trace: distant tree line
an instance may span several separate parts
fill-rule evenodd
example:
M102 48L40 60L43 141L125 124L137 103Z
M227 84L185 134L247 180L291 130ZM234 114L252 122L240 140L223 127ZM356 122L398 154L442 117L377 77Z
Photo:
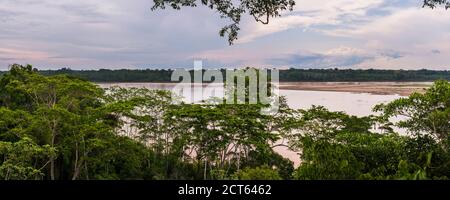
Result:
M446 80L450 80L450 71L447 70L443 71L428 70L424 69L420 70L381 70L369 69L365 70L359 69L292 69L280 70L280 82L295 82L299 81L310 82L323 82L327 81L334 82L359 81L357 82L380 81L425 81ZM64 74L95 82L171 82L171 77L173 70L169 69L151 69L133 70L129 69L111 70L107 69L93 70L73 70L66 68L56 70L47 70L39 71L39 73L46 76L59 75ZM225 78L225 69L221 70ZM0 72L1 74L5 72Z
M334 81L338 82L347 81L358 81L362 82L369 81L433 81L441 79L446 80L450 80L450 71L438 71L422 69L423 70L381 70L369 69L365 70L359 69L355 70L351 69L291 69L287 70L280 71L280 81L287 82L294 81L315 81L319 82L324 81Z

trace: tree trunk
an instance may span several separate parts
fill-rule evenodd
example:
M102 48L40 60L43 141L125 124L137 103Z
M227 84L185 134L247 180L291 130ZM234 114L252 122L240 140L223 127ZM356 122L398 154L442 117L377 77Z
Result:
M72 180L76 180L78 178L80 171L80 167L81 169L82 164L81 165L75 166L74 173L72 179ZM79 162L81 163L83 162Z
M54 159L52 156L50 159L50 174L51 180L55 180L55 166ZM56 121L53 121L52 134L51 147L55 147L54 146L56 135L56 130L55 132L56 126Z
M207 159L208 161L207 156L205 156L204 171L204 180L206 180L207 176Z
M51 158L50 167L50 174L51 180L55 180L54 169L55 165L54 167L54 160L55 159Z
M85 173L86 175L86 180L89 180L89 176L88 171L87 162L84 162Z
M76 142L75 145L75 157L74 172L72 178L72 180L76 180L78 176L79 172L78 161L79 153L78 146L78 142Z

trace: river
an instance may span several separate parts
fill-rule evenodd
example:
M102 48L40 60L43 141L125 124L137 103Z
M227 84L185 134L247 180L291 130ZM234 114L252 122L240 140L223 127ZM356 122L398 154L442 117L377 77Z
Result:
M390 102L391 101L402 97L398 95L377 95L366 93L337 92L325 91L288 90L280 90L280 95L285 96L288 104L291 108L300 109L310 108L313 105L319 105L323 106L331 111L342 111L347 113L347 114L359 116L365 116L373 114L372 108L377 104ZM104 87L118 86L126 88L133 87L143 87L151 89L160 89L171 90L176 85L169 83L101 83L100 86L106 88ZM284 147L276 147L275 150L283 156L293 161L296 166L298 166L300 162L298 153L291 151ZM189 101L190 96L185 94L185 100ZM220 91L221 85L213 86ZM192 101L196 101L199 99L192 98Z

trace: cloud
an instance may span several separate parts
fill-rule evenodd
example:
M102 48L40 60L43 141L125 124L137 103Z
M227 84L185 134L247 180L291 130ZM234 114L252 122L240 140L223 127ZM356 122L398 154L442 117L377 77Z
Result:
M436 54L441 54L441 51L437 49L433 49L432 51L431 49L431 53Z
M377 65L380 68L403 68L410 69L431 68L450 69L450 57L441 55L450 55L450 26L447 21L450 21L450 13L443 9L423 9L414 7L405 9L396 9L390 15L378 18L369 23L359 25L349 28L341 28L337 30L327 30L323 33L342 38L350 38L353 40L365 40L364 48L369 51L383 51L385 58L377 59L372 63L368 62L362 63L361 67Z
M9 59L0 60L0 67L4 69L13 62L29 62L40 68L57 68L61 66L72 65L74 69L88 66L97 68L132 67L142 65L162 68L184 65L186 58L198 51L213 47L227 47L226 41L218 36L217 30L221 27L220 17L212 17L214 13L207 9L186 8L181 11L170 10L150 12L151 2L145 0L127 1L120 1L98 0L94 1L68 0L53 1L49 0L1 0L0 5L0 47L18 51L37 52L44 52L49 55L46 61L32 56L15 60L16 56L7 55Z
M15 19L13 18L15 17L21 14L22 13L17 12L4 9L0 7L0 22L4 23L8 21Z
M379 52L380 55L387 58L398 59L404 57L406 53L396 51L392 50L387 50Z
M317 53L305 52L294 54L289 54L278 57L268 59L267 62L271 64L276 65L288 67L307 68L330 68L334 67L345 68L351 67L357 65L366 61L374 59L374 55L370 55L361 50L347 47L338 47L340 48L332 49L323 53Z
M152 2L147 0L123 1L97 0L93 1L73 0L0 0L0 69L5 69L8 65L16 62L29 63L41 68L51 68L70 67L74 69L101 68L129 68L150 67L154 68L191 67L193 58L207 59L206 66L242 67L246 66L263 67L280 67L284 66L313 67L319 68L341 66L356 68L450 69L450 11L439 9L434 10L421 8L421 2L417 0L297 0L295 10L291 12L283 12L281 17L272 20L269 25L262 25L255 22L253 18L243 16L238 43L233 46L228 46L226 39L218 37L218 30L228 22L211 10L202 6L194 8L183 8L179 11L169 9L150 12Z
M382 60L386 62L394 61L409 56L405 53L392 50L378 51L373 51L343 46L340 47L321 52L309 52L291 53L272 57L267 59L267 63L278 66L300 68L371 68L383 68L383 66L376 65L376 63Z
M40 60L44 60L48 58L50 56L45 52L33 51L21 50L4 48L0 48L0 59L5 60L23 60L27 59Z
M349 0L335 0L331 1L327 0L297 0L295 9L293 13L284 12L282 17L272 19L268 25L265 25L251 21L246 24L243 28L243 33L237 43L244 43L252 41L257 38L290 29L301 28L306 29L314 26L325 25L331 25L336 26L368 20L371 18L367 13L371 9L381 5L385 0L365 0L361 1Z

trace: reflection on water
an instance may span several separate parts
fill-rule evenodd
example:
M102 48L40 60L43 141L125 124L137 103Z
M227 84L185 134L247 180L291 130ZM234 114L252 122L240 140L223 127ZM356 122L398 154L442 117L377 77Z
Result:
M402 96L396 95L374 95L366 93L335 92L323 91L312 91L290 90L281 90L279 94L285 96L290 107L295 109L301 108L303 109L311 107L313 105L320 105L325 107L332 111L343 111L351 115L361 116L365 116L373 114L372 109L374 105L382 103L386 103L399 98Z
M380 103L386 103L402 97L398 95L375 95L367 93L334 92L328 91L313 91L291 90L280 90L280 95L285 96L290 107L297 109L301 108L303 109L311 107L313 105L321 105L332 111L343 111L349 114L359 116L365 116L373 114L372 109L373 106ZM159 89L170 90L175 87L176 83L103 83L99 86L104 87L118 86L127 88L132 87L144 87L152 89ZM191 92L185 93L184 97L187 102L192 102L191 93L200 91L201 86L195 86ZM210 88L216 89L215 94L220 97L220 93L223 92L223 88L221 84L215 84L213 85L209 84ZM211 92L205 91L206 96L210 96ZM202 97L197 97L192 100L197 101ZM206 84L202 87L205 88Z
M313 91L291 90L280 90L280 95L285 96L290 107L296 109L302 108L303 109L309 108L313 105L319 105L323 106L331 111L342 111L347 113L347 114L359 116L365 116L373 114L372 109L376 104L385 103L402 97L398 95L374 95L366 93L335 92L323 91ZM99 86L104 87L118 86L127 88L132 87L145 87L151 89L161 89L170 90L175 87L176 83L103 83ZM276 147L275 150L276 151L285 157L293 161L297 167L300 162L298 154L295 152L291 151L285 147ZM192 98L190 93L185 93L184 96L186 102L198 101L200 99ZM222 85L213 85L212 89L216 87L218 92L222 91ZM193 91L199 91L201 87L194 87Z

